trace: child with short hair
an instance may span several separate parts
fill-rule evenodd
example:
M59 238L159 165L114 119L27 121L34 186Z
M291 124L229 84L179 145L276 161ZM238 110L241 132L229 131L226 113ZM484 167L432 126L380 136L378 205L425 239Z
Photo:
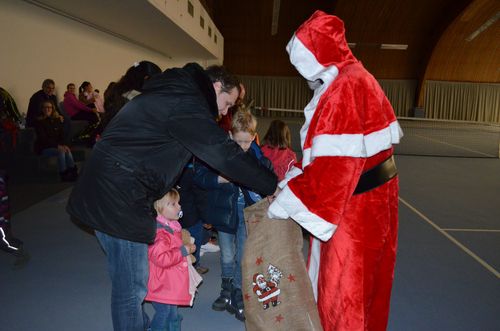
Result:
M154 207L157 212L157 231L154 243L148 248L149 270L148 291L145 300L151 301L155 310L155 314L150 325L150 330L168 330L173 331L180 330L182 317L178 312L178 305L191 306L193 301L196 288L202 280L196 272L188 259L188 255L194 252L197 247L193 244L183 244L181 232L181 226L177 219L182 218L182 211L179 203L180 197L177 190L171 189L160 199L154 202Z
M270 124L269 128L263 139L264 143L262 147L262 152L272 163L275 172L279 181L283 180L287 171L291 168L293 164L297 162L297 158L295 153L291 148L291 136L289 128L286 123L280 120L273 120Z
M213 224L218 232L218 237L221 254L222 283L220 296L212 303L212 309L219 311L226 310L242 321L245 319L244 315L242 291L241 292L242 280L241 264L246 238L246 230L243 213L245 207L253 204L261 199L259 195L230 181L199 162L195 167L195 181L198 186L208 191L208 199L204 219L208 223ZM249 111L240 110L234 114L231 129L229 133L231 139L235 141L243 150L258 159L263 166L271 167L270 161L265 158L257 145L253 142L255 138L257 122L254 116Z

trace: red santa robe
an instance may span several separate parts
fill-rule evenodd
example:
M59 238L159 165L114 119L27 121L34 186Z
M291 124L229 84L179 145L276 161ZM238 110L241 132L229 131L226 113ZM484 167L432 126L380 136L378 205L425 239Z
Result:
M396 177L372 190L357 195L353 194L361 174L386 160L393 152L392 144L398 143L402 133L389 101L375 79L352 54L345 39L343 22L336 17L318 11L300 27L290 41L287 48L292 63L303 77L309 81L323 80L323 84L315 89L313 98L305 109L305 122L300 132L303 155L302 164L290 170L280 185L282 191L271 205L267 214L273 218L292 218L312 234L308 268L322 324L324 330L386 330L397 243L398 197L398 181Z

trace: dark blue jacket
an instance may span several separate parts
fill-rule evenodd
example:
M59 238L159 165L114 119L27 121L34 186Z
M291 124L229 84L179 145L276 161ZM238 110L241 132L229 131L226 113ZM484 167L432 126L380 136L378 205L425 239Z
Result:
M246 188L232 183L218 183L219 173L212 169L202 162L194 162L194 181L197 186L207 191L207 197L205 206L201 210L202 217L205 223L212 224L219 231L231 233L235 233L238 226L238 205L239 189L241 188L245 201L245 206L249 206L260 200L255 198L255 193L251 192ZM272 171L272 164L262 153L257 144L253 143L251 147L247 153L258 159L261 164Z

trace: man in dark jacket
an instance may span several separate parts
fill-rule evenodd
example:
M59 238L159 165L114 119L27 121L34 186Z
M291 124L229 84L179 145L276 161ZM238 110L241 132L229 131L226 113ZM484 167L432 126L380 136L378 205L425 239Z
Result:
M50 79L45 79L42 84L42 89L34 93L30 99L26 116L26 127L35 127L36 121L42 117L42 103L45 101L50 101L54 104L55 110L58 115L59 120L63 123L64 139L66 143L68 143L71 129L71 118L66 114L62 112L59 108L59 104L57 98L55 94L55 84L54 80Z
M43 102L48 100L52 101L56 108L55 110L61 117L62 121L62 117L58 108L58 103L56 95L54 94L55 90L55 82L51 79L45 79L42 84L42 89L34 93L30 99L26 116L26 127L34 127L37 119L42 116L42 110L41 106Z
M238 95L239 81L220 67L216 66L203 70L199 65L192 63L182 68L174 68L152 77L145 83L142 94L128 102L111 122L95 147L69 199L67 210L74 218L94 229L97 237L107 255L109 270L112 282L112 309L114 330L144 330L147 322L143 317L142 302L145 296L148 276L147 244L154 242L156 228L153 202L160 198L174 185L186 164L193 155L232 180L265 195L273 195L277 184L276 176L248 155L219 128L215 120L217 116L226 114L229 107L233 105Z

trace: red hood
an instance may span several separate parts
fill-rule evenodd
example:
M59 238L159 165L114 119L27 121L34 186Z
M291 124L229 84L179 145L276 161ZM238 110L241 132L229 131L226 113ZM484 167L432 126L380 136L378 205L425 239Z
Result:
M308 20L299 27L290 41L287 46L287 50L290 56L291 63L293 64L302 76L308 80L313 81L319 78L334 65L339 71L346 65L357 61L348 46L345 37L345 31L343 22L338 17L327 14L321 11L316 11Z

